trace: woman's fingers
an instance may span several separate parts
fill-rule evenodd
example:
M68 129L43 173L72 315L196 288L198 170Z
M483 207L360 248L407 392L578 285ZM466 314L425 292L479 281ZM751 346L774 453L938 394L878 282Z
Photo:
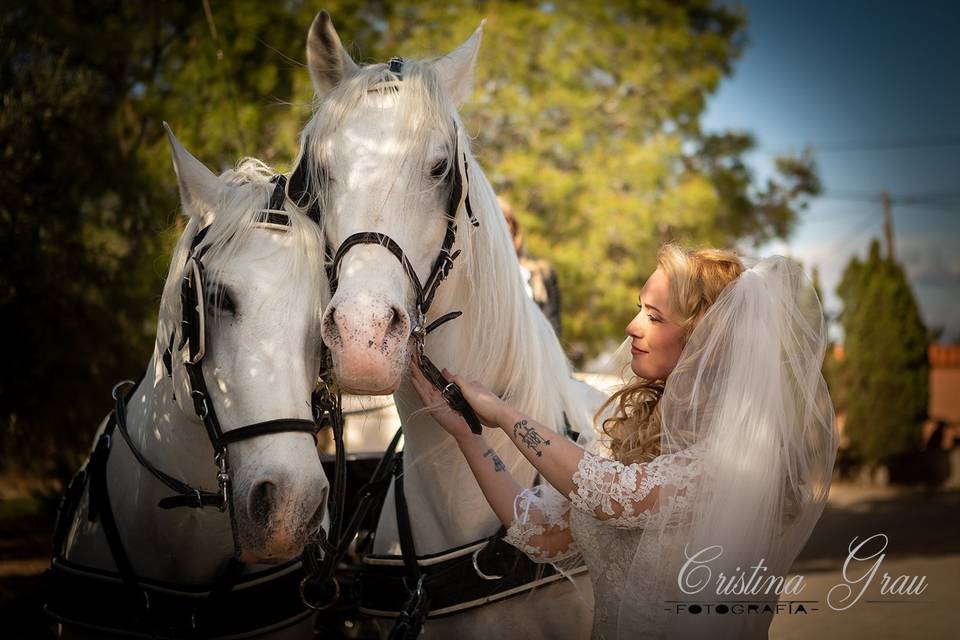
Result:
M428 385L425 385L425 380L415 365L412 369L411 382L417 394L425 405L429 405L432 400L429 392Z

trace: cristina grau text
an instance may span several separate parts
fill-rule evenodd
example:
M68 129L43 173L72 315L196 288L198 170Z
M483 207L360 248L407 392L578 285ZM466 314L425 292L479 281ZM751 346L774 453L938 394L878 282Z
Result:
M799 574L787 576L773 574L763 558L748 567L735 566L731 569L723 557L723 547L714 544L692 553L685 549L686 560L678 572L678 585L681 592L688 596L716 598L722 600L729 596L752 597L768 601L770 596L801 596L806 586L805 577ZM831 587L826 594L826 604L835 611L844 611L861 601L871 586L875 586L881 596L920 596L928 586L926 576L892 575L882 569L889 540L885 534L878 533L861 540L855 537L848 546L848 553L842 567L841 581ZM720 565L728 570L721 572Z

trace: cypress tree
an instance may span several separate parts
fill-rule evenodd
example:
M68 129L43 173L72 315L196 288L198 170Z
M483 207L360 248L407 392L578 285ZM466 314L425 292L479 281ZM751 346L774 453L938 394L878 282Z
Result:
M874 465L888 462L896 455L918 449L922 423L927 417L929 374L926 331L912 290L901 265L881 255L879 242L874 239L865 262L854 256L849 262L837 290L843 304L841 323L844 333L844 357L839 367L840 394L846 414L845 432L854 455L867 464Z

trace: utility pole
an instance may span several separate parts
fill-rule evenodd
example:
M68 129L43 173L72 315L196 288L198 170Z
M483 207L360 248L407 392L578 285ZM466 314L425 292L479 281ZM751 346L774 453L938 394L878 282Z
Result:
M884 212L884 231L886 243L887 257L891 262L895 261L895 254L893 230L892 219L891 200L887 191L882 189L881 196Z

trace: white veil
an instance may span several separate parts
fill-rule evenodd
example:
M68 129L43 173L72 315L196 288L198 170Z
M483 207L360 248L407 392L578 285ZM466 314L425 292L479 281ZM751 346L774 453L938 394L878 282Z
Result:
M807 540L826 503L838 441L832 404L821 371L826 345L823 311L814 289L798 264L780 256L759 261L731 283L693 331L661 397L663 454L680 453L697 464L693 482L661 484L650 518L628 572L618 623L618 638L646 637L658 632L669 638L766 637L772 614L747 610L745 602L776 601L776 594L717 594L717 577L751 573L761 558L767 571L758 571L759 577L784 576ZM715 544L723 550L720 556L685 574L683 591L679 586L680 570L687 558ZM716 603L729 602L724 613L717 613ZM701 604L699 614L690 611L693 602ZM700 557L704 559L716 556L716 548Z

